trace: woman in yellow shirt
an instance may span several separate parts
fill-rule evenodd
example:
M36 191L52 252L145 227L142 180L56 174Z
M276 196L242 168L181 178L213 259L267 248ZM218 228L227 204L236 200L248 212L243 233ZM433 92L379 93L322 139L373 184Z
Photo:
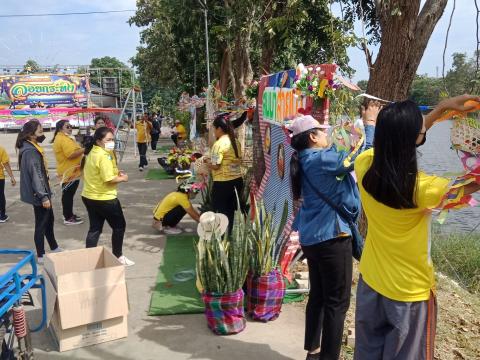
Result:
M72 138L72 127L68 120L61 120L57 122L54 136L51 142L53 143L53 150L55 155L57 166L57 176L62 179L61 183L62 189L62 205L63 209L64 225L75 225L82 224L83 220L73 212L73 207L74 197L79 185L80 169L80 164L85 150Z
M172 134L171 138L175 144L175 146L178 146L179 142L187 139L186 131L185 127L181 124L180 120L175 120L175 130L174 134Z
M4 168L9 175L12 186L16 186L16 181L10 166L9 160L9 156L4 148L0 146L0 223L5 223L9 218L6 213L5 185L5 177Z
M426 174L417 168L417 148L425 143L427 131L447 109L465 111L464 102L473 99L480 102L480 98L466 95L443 101L424 118L416 104L411 101L395 102L382 109L378 116L374 140L374 148L362 153L355 162L355 171L358 181L362 205L368 219L368 232L360 264L360 278L357 291L355 328L356 339L354 360L378 360L382 359L415 360L433 359L436 317L435 283L433 266L430 254L430 231L431 209L437 207L449 190L450 180ZM474 183L460 188L459 197L479 191L480 185Z
M112 229L112 252L119 260L124 265L129 267L135 263L124 256L122 250L126 223L120 202L117 197L117 184L128 181L128 174L118 170L115 155L113 151L115 147L113 130L105 127L96 130L94 136L94 143L85 149L85 156L82 163L84 185L82 193L82 199L86 207L88 213L90 225L86 240L86 247L96 247L105 221L109 224Z
M188 213L193 220L199 222L200 215L192 205L190 200L194 199L200 190L200 186L189 181L185 181L179 185L176 192L173 192L164 197L161 202L159 202L153 212L154 216L152 227L169 235L181 234L182 230L176 227L178 224L187 213Z
M140 157L139 171L143 171L148 165L146 154L148 146L147 145L151 140L151 135L150 135L152 128L152 124L148 119L148 115L146 114L141 118L139 118L135 124L135 127L137 135L136 139Z
M215 118L213 124L216 141L211 150L210 167L213 179L212 194L212 206L214 212L221 213L227 216L229 220L229 232L233 227L234 214L237 209L237 194L240 199L242 198L243 182L241 167L241 156L240 147L235 137L234 128L229 119L227 114L221 114Z

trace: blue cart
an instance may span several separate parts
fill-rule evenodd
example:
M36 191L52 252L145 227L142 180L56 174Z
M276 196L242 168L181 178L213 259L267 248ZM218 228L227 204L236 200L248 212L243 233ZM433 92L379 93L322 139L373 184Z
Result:
M38 274L34 255L32 251L26 250L20 250L0 249L0 255L5 255L17 258L22 257L18 262L5 273L0 276L0 331L1 359L23 359L21 360L33 359L33 351L30 339L30 332L37 332L45 326L46 322L46 297L45 282L43 276ZM25 315L25 311L24 306L33 305L33 299L30 293L30 289L40 289L42 300L42 319L40 324L34 329L29 329ZM18 350L14 349L15 337L18 345Z

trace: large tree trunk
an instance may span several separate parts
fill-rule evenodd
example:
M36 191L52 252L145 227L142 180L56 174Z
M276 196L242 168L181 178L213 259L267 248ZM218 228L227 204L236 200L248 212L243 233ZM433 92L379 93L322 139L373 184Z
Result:
M250 24L247 29L239 33L235 39L234 60L234 67L233 65L235 80L234 95L237 100L245 94L245 90L251 82L253 78L253 72L250 59L251 26Z
M232 61L230 47L229 49L228 44L225 44L223 51L220 72L220 91L224 97L227 93L228 88L233 78Z
M377 14L379 18L381 29L381 44L379 53L371 71L367 89L367 93L389 100L404 100L408 95L409 90L431 35L447 4L448 0L427 0L420 12L420 6L421 0L377 0Z
M273 38L267 37L263 46L261 56L260 66L259 71L260 76L270 74L271 70L271 66L273 61L273 57L275 48L275 43ZM268 34L264 35L268 37Z

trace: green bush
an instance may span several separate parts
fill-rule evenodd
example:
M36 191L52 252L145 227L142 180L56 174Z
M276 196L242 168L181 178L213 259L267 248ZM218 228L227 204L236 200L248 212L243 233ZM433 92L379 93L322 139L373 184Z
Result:
M472 293L480 293L480 234L438 234L433 237L432 244L432 257L436 270L442 272L458 282Z

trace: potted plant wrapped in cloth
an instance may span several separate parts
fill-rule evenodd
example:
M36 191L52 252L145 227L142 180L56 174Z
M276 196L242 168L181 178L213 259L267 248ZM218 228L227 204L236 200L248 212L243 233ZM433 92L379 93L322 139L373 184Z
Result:
M255 320L266 322L277 319L280 313L285 293L285 285L282 275L277 266L282 248L284 229L288 214L288 207L286 202L285 204L280 222L277 227L274 220L275 218L275 210L267 214L263 201L254 202L252 205L252 214L253 220L251 228L251 257L250 270L247 279L247 313Z
M205 314L208 326L213 332L219 335L226 335L240 333L245 327L246 321L244 311L244 294L242 288L247 275L249 258L249 230L242 213L238 210L235 214L233 232L229 239L225 233L228 227L228 219L225 215L208 212L202 214L197 230L199 238L196 244L197 270L198 282L202 289L202 299L205 305Z

